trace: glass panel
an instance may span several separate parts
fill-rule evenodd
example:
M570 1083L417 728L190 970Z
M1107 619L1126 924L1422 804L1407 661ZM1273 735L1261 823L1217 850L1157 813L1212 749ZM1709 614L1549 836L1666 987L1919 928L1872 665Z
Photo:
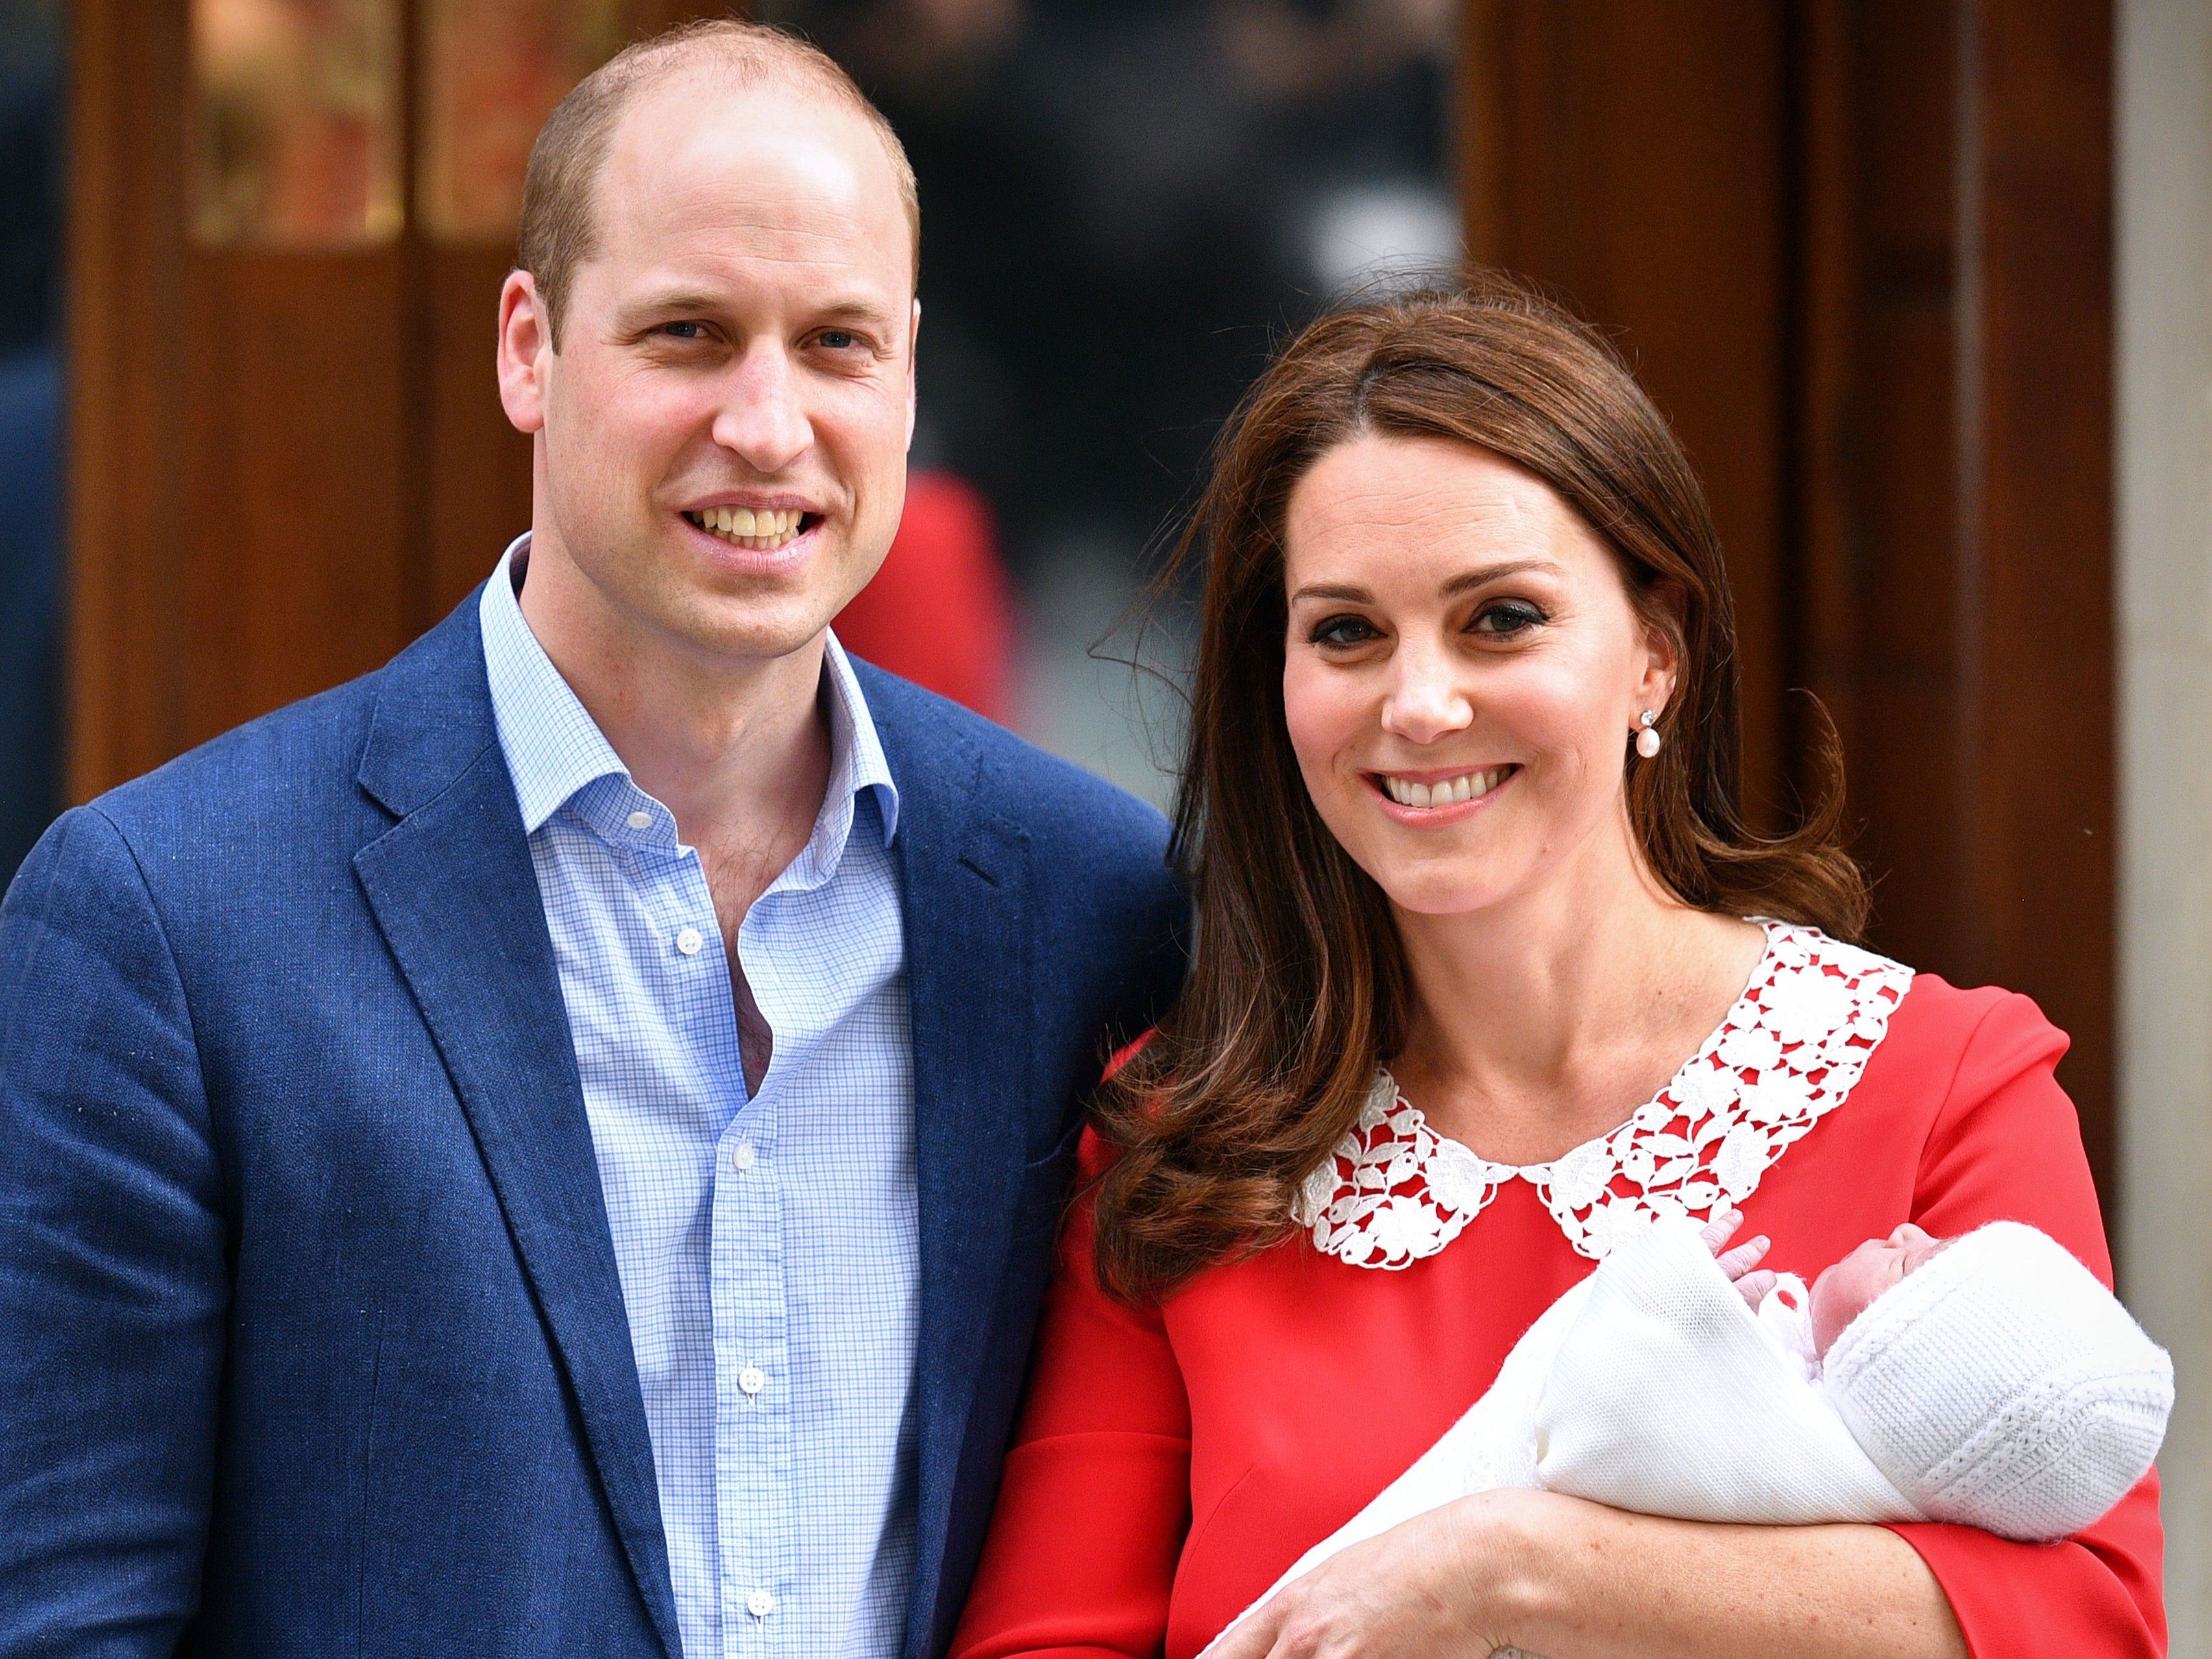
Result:
M206 244L322 249L374 243L396 237L402 222L398 0L191 0L196 142L192 161L191 221L197 239Z
M419 207L426 233L447 241L506 243L515 234L530 149L550 110L582 77L619 49L626 35L622 0L423 0L423 91Z

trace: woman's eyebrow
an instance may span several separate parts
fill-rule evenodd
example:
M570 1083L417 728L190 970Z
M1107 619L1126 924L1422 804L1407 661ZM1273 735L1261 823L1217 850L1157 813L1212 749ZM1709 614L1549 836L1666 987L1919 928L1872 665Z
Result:
M1461 573L1447 580L1440 589L1443 597L1450 598L1510 576L1533 571L1558 574L1560 567L1549 560L1532 559L1506 562ZM1373 595L1368 589L1354 585L1317 583L1300 586L1290 596L1292 603L1308 599L1330 600L1358 604L1373 604Z
M1533 571L1558 574L1560 567L1548 560L1529 559L1507 562L1462 573L1445 582L1441 590L1444 597L1450 598L1507 577Z

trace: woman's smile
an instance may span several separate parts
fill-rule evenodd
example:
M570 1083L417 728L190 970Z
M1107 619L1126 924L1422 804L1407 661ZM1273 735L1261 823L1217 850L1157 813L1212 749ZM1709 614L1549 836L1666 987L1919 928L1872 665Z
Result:
M1498 791L1522 771L1518 763L1508 763L1481 768L1378 771L1364 775L1386 814L1398 823L1426 828L1462 822L1490 804Z

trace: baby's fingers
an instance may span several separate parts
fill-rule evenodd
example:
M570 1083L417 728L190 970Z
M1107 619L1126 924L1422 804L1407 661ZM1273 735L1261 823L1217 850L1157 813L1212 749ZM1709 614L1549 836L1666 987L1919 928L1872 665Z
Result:
M1707 1248L1717 1256L1742 1223L1742 1216L1741 1211L1732 1208L1714 1212L1709 1223L1700 1231L1699 1237Z
M1739 1280L1759 1264L1771 1249L1771 1241L1762 1235L1718 1255L1716 1260L1727 1278L1732 1281Z
M1746 1273L1735 1279L1735 1286L1754 1314L1778 1281L1778 1274L1768 1269Z

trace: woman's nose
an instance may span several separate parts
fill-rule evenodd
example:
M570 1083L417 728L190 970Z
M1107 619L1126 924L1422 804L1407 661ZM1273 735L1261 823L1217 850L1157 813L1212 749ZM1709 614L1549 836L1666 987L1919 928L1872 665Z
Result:
M1472 724L1472 702L1441 663L1401 660L1397 680L1384 702L1381 720L1387 732L1414 744L1425 744Z

